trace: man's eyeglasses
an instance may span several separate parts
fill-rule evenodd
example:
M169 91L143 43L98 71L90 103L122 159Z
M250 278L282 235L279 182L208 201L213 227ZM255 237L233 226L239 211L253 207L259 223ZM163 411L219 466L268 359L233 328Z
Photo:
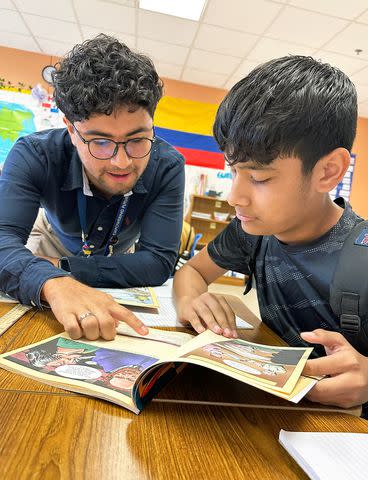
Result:
M77 129L72 123L73 127L82 142L88 146L89 153L95 158L101 160L107 160L113 158L118 152L119 145L122 145L128 157L134 159L138 159L143 158L151 152L152 146L156 139L153 137L152 139L143 137L132 138L124 142L117 142L113 140L105 138L94 138L90 140L85 140Z

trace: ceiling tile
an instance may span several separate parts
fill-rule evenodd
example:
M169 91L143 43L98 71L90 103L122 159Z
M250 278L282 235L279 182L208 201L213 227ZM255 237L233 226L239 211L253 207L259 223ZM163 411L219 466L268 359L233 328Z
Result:
M187 61L187 66L196 69L211 72L223 74L227 76L233 72L236 67L240 64L241 59L237 58L218 54L201 50L192 49Z
M103 2L95 0L74 0L76 12L80 23L86 25L103 28L105 30L119 31L130 34L135 34L135 23L136 13L135 9L118 5L112 2Z
M242 62L238 68L233 74L230 79L227 83L227 85L232 82L232 85L236 83L240 80L246 76L255 68L260 64L260 62L252 61L250 61L246 59Z
M156 61L167 63L174 65L183 65L188 54L189 48L177 45L170 44L144 38L139 38L137 44L137 50L149 56Z
M184 46L190 46L192 43L198 27L198 22L188 20L180 19L176 17L140 10L138 16L138 32L139 36Z
M333 66L338 68L349 76L367 66L368 66L368 61L364 61L360 59L338 54L332 52L328 52L321 50L314 54L314 58L319 59L324 63L328 63Z
M368 25L356 24L356 23L350 25L342 32L333 39L327 44L324 47L325 50L333 51L344 54L356 57L355 49L362 49L362 51L359 55L359 57L364 59L368 59Z
M70 0L47 0L46 5L44 0L14 0L16 5L21 12L33 14L46 17L57 18L55 19L70 21L74 22L76 21L75 17Z
M356 20L360 22L367 23L368 25L368 8L367 11L359 17Z
M263 33L270 23L276 16L283 7L281 5L263 0L257 0L257 2L250 0L211 0L208 4L204 15L203 22L245 32L259 34Z
M263 37L257 44L253 50L248 54L247 59L253 61L265 62L272 59L277 58L288 55L310 55L316 50L309 47L297 45L292 43L287 42Z
M40 49L32 37L28 35L23 35L15 33L5 32L0 32L0 45L29 51L40 52Z
M211 73L207 71L200 71L195 69L189 68L185 68L181 79L184 81L220 88L223 86L227 79L227 75L224 75L216 73Z
M15 10L15 7L12 1L10 0L0 0L0 9L6 9Z
M353 19L362 13L368 7L367 0L351 0L348 2L345 0L290 0L289 4L298 7L324 14L349 19Z
M29 32L20 15L16 11L6 10L0 9L0 19L1 17L0 31L6 32L17 33L25 35L29 35Z
M85 25L81 25L81 28L84 40L93 38L97 36L98 34L103 33L114 37L124 43L130 48L135 49L135 36L123 33L107 30L103 28L92 27Z
M368 102L363 102L358 105L358 115L361 117L368 117Z
M156 62L155 60L155 66L158 73L160 77L165 77L167 78L179 80L181 75L182 70L182 66L165 63L161 62Z
M220 27L205 24L201 24L194 43L194 47L201 49L215 52L220 54L244 57L256 42L259 37L255 35L222 28Z
M347 21L327 16L290 7L286 7L280 15L271 26L267 32L267 36L308 46L318 48L333 37L338 32L344 28L348 23Z
M35 36L43 38L47 38L58 41L66 41L76 43L81 42L82 40L78 27L75 23L67 22L59 20L37 16L29 14L24 14L24 19Z
M36 37L37 40L43 52L43 53L56 56L63 56L72 49L75 44L72 42L62 42L44 38Z
M368 85L368 68L366 68L361 71L351 76L352 79L354 83L364 85Z

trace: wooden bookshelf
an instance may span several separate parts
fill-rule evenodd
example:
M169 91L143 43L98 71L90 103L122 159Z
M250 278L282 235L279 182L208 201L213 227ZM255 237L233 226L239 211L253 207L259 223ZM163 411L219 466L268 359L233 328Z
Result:
M226 200L208 196L198 195L192 195L191 198L190 207L185 219L189 223L193 226L196 234L201 232L202 236L197 245L197 248L202 248L205 246L219 234L230 222L235 215L235 211L233 207L228 204ZM223 276L216 280L216 283L220 283L240 286L244 284L244 280L245 279L227 276ZM217 213L229 215L227 220L220 220L214 217ZM200 218L192 214L195 212L202 214L206 214L209 218Z
M206 245L222 231L230 221L230 215L235 216L235 211L233 207L228 204L226 200L200 195L192 195L191 198L190 208L186 217L186 221L192 225L196 233L202 233L202 237L198 244L199 248ZM228 214L228 220L220 220L215 218L215 213ZM193 212L199 212L197 213L207 214L210 218L201 218L193 216Z

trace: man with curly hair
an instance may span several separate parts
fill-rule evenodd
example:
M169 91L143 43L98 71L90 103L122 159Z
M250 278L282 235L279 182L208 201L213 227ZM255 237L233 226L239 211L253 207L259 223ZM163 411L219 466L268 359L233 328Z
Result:
M162 284L173 270L181 234L184 182L184 159L178 152L154 133L153 117L156 106L162 95L162 83L150 59L131 50L114 38L102 34L75 47L58 65L53 77L54 97L57 105L65 116L66 128L42 131L19 139L9 154L0 179L0 289L24 303L42 307L42 302L47 302L58 320L72 338L114 339L118 321L124 321L141 334L147 334L147 329L130 311L119 305L109 296L90 287L127 287Z

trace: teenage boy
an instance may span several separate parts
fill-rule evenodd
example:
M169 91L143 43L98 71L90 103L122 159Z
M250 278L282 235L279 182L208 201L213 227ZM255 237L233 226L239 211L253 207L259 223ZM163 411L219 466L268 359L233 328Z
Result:
M314 344L317 358L308 361L304 373L314 375L328 375L310 393L309 398L315 401L347 407L368 402L368 358L355 350L339 332L339 322L329 304L329 288L341 248L351 229L361 220L343 199L331 201L329 193L342 179L350 163L350 152L356 132L357 112L356 90L347 76L337 69L308 57L288 56L261 65L234 86L220 105L214 125L214 135L232 170L233 182L228 201L236 209L236 217L223 232L180 269L175 276L174 287L179 319L184 323L189 322L198 333L207 328L228 338L236 337L236 326L233 313L225 300L207 293L208 285L228 270L249 274L251 253L258 235L263 236L256 254L254 272L262 320L283 338L289 345L302 346L309 342Z
M184 158L168 144L154 135L153 116L157 104L162 95L162 84L150 59L134 52L114 38L102 34L76 47L61 61L54 76L54 95L56 103L65 116L66 128L44 131L21 138L10 152L0 178L0 289L24 303L40 306L42 300L48 302L58 320L73 339L84 336L92 340L98 338L111 339L116 335L116 321L123 320L142 334L148 330L129 310L119 305L110 296L89 287L127 287L162 284L173 271L181 233L184 183ZM43 208L34 225L39 207Z

